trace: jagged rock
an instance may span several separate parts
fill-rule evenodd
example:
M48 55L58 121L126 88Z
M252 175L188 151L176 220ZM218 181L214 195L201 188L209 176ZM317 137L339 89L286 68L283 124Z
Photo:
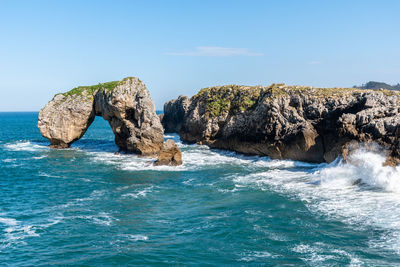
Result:
M164 143L163 149L160 152L157 161L153 164L157 166L162 165L171 165L175 166L183 164L182 163L182 155L180 150L173 140L169 139Z
M386 90L364 90L352 88L319 88L300 86L288 86L284 84L274 84L268 87L256 86L252 87L231 85L214 87L202 89L198 94L189 99L182 96L165 104L163 123L165 128L179 132L181 139L186 142L192 143L197 142L215 148L227 149L247 154L266 155L272 158L297 160L313 162L332 162L337 156L342 154L348 143L354 141L358 142L377 143L387 151L389 162L398 162L400 158L399 136L400 130L400 93Z
M89 86L77 87L66 93L56 95L39 113L38 126L42 135L50 141L51 147L60 148L64 148L68 147L75 141L81 138L93 121L95 116L101 116L109 122L115 136L115 142L121 149L147 156L152 156L157 155L163 146L163 128L157 115L156 114L153 102L143 82L137 78L129 77L119 81L106 83L93 86Z
M184 96L179 96L176 100L172 100L164 104L164 113L167 112L169 116L165 117L163 116L161 119L164 129L166 133L177 132L179 132L183 122L182 118L184 117L185 113L186 112L190 102L188 97Z

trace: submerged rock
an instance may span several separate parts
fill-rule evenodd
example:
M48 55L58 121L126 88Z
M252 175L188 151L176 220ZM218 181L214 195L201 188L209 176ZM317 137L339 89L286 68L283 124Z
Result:
M268 87L258 86L241 86L233 85L212 87L203 89L190 99L181 96L176 100L171 100L164 105L164 112L163 123L165 128L179 133L182 140L191 143L197 142L211 147L231 150L247 154L265 155L277 159L288 159L312 162L331 162L338 156L345 152L350 142L377 143L387 151L389 165L399 163L400 155L399 139L400 131L400 93L386 90L364 90L352 88L319 88L300 86L288 86L284 84L274 84Z
M160 152L157 161L153 164L157 166L162 165L170 165L174 166L181 165L182 163L182 155L180 150L173 140L169 139L164 143L163 149Z
M129 151L146 156L154 156L158 154L163 147L163 128L159 119L156 114L154 104L143 82L133 76L120 81L105 83L93 86L84 86L75 88L68 92L62 94L58 94L39 112L38 126L42 135L50 141L51 147L58 148L67 148L75 141L81 138L93 121L95 116L101 116L109 122L115 136L115 142L121 150Z

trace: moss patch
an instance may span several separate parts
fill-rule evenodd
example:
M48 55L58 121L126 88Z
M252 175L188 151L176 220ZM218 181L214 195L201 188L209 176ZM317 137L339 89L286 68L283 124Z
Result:
M82 95L83 92L86 91L88 95L92 95L96 92L101 89L109 91L111 91L121 82L119 81L111 81L113 82L99 83L98 85L86 86L81 86L74 88L71 90L65 93L63 93L64 96L77 95Z
M318 88L306 86L290 86L283 84L273 84L267 87L257 86L250 86L230 85L205 88L202 89L191 99L205 104L205 114L206 118L213 118L227 114L235 114L239 112L243 112L254 107L260 98L267 97L267 99L271 100L275 98L293 95L306 95L321 98L333 98L356 94L360 94L368 92L380 92L387 96L396 95L400 96L400 92L388 90L369 90L354 88Z
M127 77L120 81L113 81L104 83L100 83L96 85L88 86L81 86L74 88L68 92L62 93L64 96L81 95L82 95L84 91L85 91L88 97L89 97L93 95L99 90L105 90L109 92L111 92L119 85L127 81L127 80L136 79L135 77ZM141 82L138 78L137 81Z
M197 100L205 103L206 117L211 118L217 117L223 115L227 113L234 114L238 112L242 112L250 108L256 104L259 98L262 87L260 86L252 86L227 85L225 86L221 86L205 88L193 97L194 100L198 99Z
M332 88L320 88L305 86L290 86L283 84L273 84L266 88L265 93L269 94L269 96L273 98L275 97L286 96L295 94L300 95L308 95L318 97L339 97L347 95L360 94L368 92L380 92L387 96L394 95L400 95L400 93L395 91L387 90L368 90L356 88L342 88L338 87Z

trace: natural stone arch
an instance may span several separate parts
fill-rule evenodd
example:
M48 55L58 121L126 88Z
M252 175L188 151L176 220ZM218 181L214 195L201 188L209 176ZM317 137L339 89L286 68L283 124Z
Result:
M84 86L75 88L68 92L56 95L39 113L38 126L42 135L50 141L50 146L54 148L66 148L84 135L96 116L101 116L109 122L115 136L115 142L120 149L132 152L146 156L152 156L158 154L163 147L163 128L157 115L156 114L154 104L143 82L134 77L129 77L119 81L105 83L93 86Z

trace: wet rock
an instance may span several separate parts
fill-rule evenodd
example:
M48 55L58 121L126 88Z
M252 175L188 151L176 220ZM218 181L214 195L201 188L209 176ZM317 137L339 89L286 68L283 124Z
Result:
M169 139L164 143L163 149L160 152L158 156L157 161L153 164L157 166L164 165L170 165L174 166L181 165L182 163L182 155L180 150L173 140Z

